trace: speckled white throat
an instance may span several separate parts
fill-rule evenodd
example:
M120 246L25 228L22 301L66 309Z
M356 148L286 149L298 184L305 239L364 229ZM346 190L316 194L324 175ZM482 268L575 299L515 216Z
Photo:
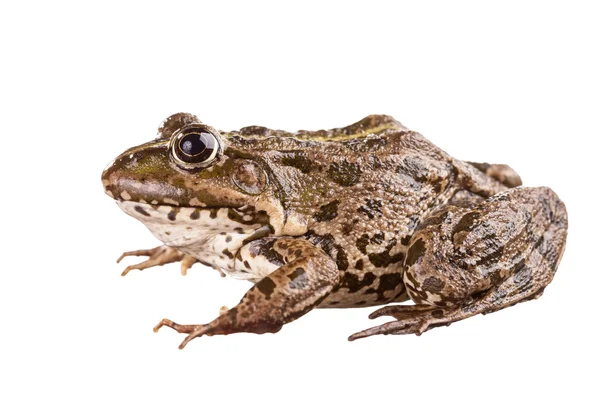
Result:
M240 279L253 279L245 269L242 263L235 263L235 255L243 244L244 240L252 236L263 225L250 222L254 219L251 214L245 214L244 209L180 207L165 205L153 205L129 201L116 202L123 211L145 224L157 239L161 241L166 245L177 249L198 259L201 263L219 268L230 275ZM231 218L232 212L236 217L237 221ZM249 223L239 222L241 220Z

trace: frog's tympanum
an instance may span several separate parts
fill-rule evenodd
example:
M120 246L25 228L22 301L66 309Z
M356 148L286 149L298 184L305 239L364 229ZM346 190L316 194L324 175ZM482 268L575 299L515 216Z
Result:
M260 333L280 331L281 327L318 307L334 308L363 307L413 300L414 305L390 305L373 312L370 317L390 316L396 320L353 334L351 340L378 334L417 334L479 314L493 312L540 296L553 278L564 249L567 235L567 214L564 204L548 187L521 187L521 178L507 165L459 161L387 115L373 115L345 128L291 133L254 126L231 132L220 132L190 114L180 113L165 119L154 140L121 153L102 173L103 190L128 214L144 223L164 245L150 250L126 252L121 256L146 255L148 260L126 268L124 273L181 260L182 274L196 262L255 284L237 305L207 324L182 325L164 318L154 329L166 326L187 335L180 348L196 337L244 332Z

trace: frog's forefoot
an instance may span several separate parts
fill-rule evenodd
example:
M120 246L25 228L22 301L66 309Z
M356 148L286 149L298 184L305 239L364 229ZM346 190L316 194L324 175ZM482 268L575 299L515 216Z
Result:
M178 348L184 348L188 342L199 336L225 335L242 332L260 334L278 332L284 324L294 321L314 308L339 284L339 271L334 260L321 250L310 243L301 239L289 238L271 238L260 243L274 253L280 255L284 264L257 282L244 296L238 305L230 309L222 306L219 316L210 323L202 325L181 325L165 318L153 329L157 331L163 326L167 326L177 331L188 335Z
M148 259L140 263L133 265L131 265L124 269L121 275L124 276L132 270L142 270L156 266L160 266L174 262L181 261L181 274L186 276L187 270L195 263L199 261L193 257L189 256L174 248L163 245L152 249L140 250L124 252L117 261L118 264L123 258L130 256L148 256Z
M179 346L179 349L183 349L189 342L195 338L203 336L224 335L233 333L244 332L260 334L265 333L274 333L279 331L283 324L275 321L246 321L244 317L238 318L238 312L236 308L225 311L221 310L220 316L210 323L206 324L197 324L185 325L179 324L168 319L163 319L153 328L154 332L158 332L161 327L166 326L180 333L187 334L187 336Z

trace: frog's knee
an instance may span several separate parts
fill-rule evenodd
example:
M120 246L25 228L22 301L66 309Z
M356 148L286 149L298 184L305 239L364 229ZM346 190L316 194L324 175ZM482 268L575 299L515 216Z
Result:
M473 282L464 278L462 271L458 270L450 257L445 257L444 247L450 245L432 234L433 228L421 233L412 240L406 257L404 280L409 297L417 304L427 304L439 306L448 306L462 301L473 289Z

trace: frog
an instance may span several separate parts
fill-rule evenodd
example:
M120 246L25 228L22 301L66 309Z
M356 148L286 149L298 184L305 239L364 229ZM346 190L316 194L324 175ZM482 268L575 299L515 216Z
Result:
M349 341L376 335L421 334L429 330L540 297L555 274L565 248L568 225L567 208L554 191L547 187L523 187L520 176L509 165L460 161L388 115L371 115L343 128L294 132L251 126L228 132L217 130L190 113L176 113L162 122L154 139L125 151L111 162L102 173L103 189L124 212L143 223L163 245L152 249L124 252L118 261L129 256L147 256L147 260L128 266L121 275L179 261L184 275L195 263L210 267L225 275L250 281L253 285L234 308L223 308L213 322L183 325L164 318L154 327L154 332L165 326L185 335L181 348L197 337L245 332L258 334L278 332L283 326L318 308L350 308L380 306L369 318L388 317L392 320L352 334Z

